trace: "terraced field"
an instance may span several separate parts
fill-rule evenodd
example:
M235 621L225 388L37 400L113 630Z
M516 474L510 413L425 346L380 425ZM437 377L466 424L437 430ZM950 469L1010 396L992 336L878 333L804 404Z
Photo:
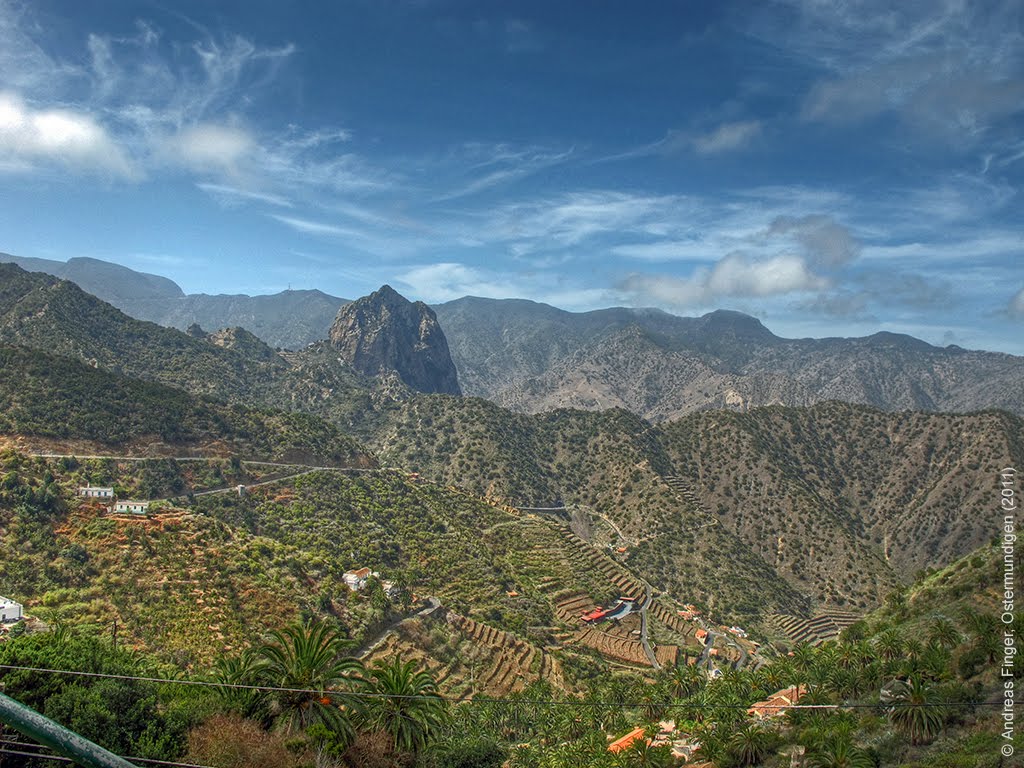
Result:
M861 617L854 613L838 611L829 611L819 613L809 619L786 614L776 614L771 617L773 624L794 643L817 645L837 637L841 631L856 622Z
M443 694L462 700L480 694L497 697L521 690L530 683L544 678L557 688L565 688L560 662L543 649L513 634L454 612L442 610L430 617L405 621L368 655L368 663L388 658L399 652L405 658L416 660L435 677Z

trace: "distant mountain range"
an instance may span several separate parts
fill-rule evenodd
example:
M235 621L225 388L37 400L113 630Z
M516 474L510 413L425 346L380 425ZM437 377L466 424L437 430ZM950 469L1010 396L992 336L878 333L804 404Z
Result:
M784 339L773 334L756 319L738 312L716 311L700 317L680 317L657 310L616 308L576 314L528 301L483 299L467 297L434 307L448 339L464 393L481 396L514 410L535 413L560 407L595 409L621 407L658 422L709 408L747 409L765 405L809 405L834 399L888 410L967 411L994 407L1024 413L1024 358L1000 353L969 351L954 346L939 348L904 334L880 333L862 338Z
M936 347L904 334L880 333L864 338L786 339L776 336L755 318L736 312L718 311L699 317L679 317L659 310L615 308L575 314L531 301L466 297L432 307L458 373L458 383L413 386L420 391L456 392L483 397L516 411L535 413L565 406L593 410L620 407L657 422L716 407L741 410L772 404L803 406L835 399L889 410L968 411L995 407L1024 414L1024 358L1005 354ZM0 256L0 260L67 278L130 315L181 330L197 324L207 331L240 325L272 347L300 350L328 336L341 308L350 302L318 291L286 291L270 296L185 295L173 281L94 259L74 259L63 262Z
M42 272L74 282L84 290L111 304L132 317L183 330L196 323L207 331L230 327L244 327L273 347L296 349L326 337L340 306L347 303L346 299L330 296L318 290L290 290L265 296L187 294L172 280L92 258L73 258L66 262L0 254L0 262L14 263L29 271Z

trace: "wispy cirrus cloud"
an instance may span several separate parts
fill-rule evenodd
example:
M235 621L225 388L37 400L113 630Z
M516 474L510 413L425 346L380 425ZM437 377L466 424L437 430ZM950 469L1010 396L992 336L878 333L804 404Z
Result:
M964 144L987 134L1011 116L1020 112L1024 95L1024 34L1020 28L1019 4L1010 0L979 4L958 1L887 3L880 0L838 0L826 3L809 0L795 0L783 3L790 13L754 13L750 30L821 73L804 98L801 114L804 120L825 123L853 123L889 113L926 135Z
M692 139L693 148L699 155L712 155L746 148L762 131L762 122L757 120L724 123L707 133L696 136Z
M676 128L669 129L661 139L611 155L599 158L596 162L602 163L623 161L652 156L669 156L692 153L706 158L749 149L762 134L764 127L764 121L758 119L721 122L711 128L688 130Z
M535 146L515 146L507 143L495 144L472 143L464 145L432 164L434 169L440 172L445 189L434 196L434 200L438 202L467 197L498 187L503 187L569 160L575 155L575 148L556 150Z
M1010 298L1007 307L1007 314L1016 319L1024 319L1024 286Z
M291 208L295 205L286 198L280 196L262 192L234 187L229 185L204 182L197 182L196 187L227 206L235 206L248 201L255 201L280 207Z
M197 25L199 37L188 44L164 45L161 31L150 22L138 21L135 34L117 37L98 33L84 34L87 59L67 63L46 52L29 32L36 24L29 10L0 0L0 88L4 90L5 122L0 170L31 170L44 155L60 158L68 168L93 171L100 169L120 179L133 180L177 166L195 175L204 183L233 188L236 201L266 202L265 197L283 198L289 194L345 194L385 189L396 175L374 166L345 146L353 136L346 128L335 126L308 128L292 125L277 130L247 118L271 92L280 73L297 52L292 43L263 47L244 37L231 34L215 35ZM26 106L25 91L38 95L44 106Z

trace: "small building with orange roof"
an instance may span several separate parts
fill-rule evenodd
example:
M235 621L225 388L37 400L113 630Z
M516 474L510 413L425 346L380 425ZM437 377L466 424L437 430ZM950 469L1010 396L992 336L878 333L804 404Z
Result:
M646 729L643 727L638 727L624 736L612 742L608 747L608 751L614 754L622 752L630 748L635 743L642 739L645 739Z
M765 700L756 703L746 710L748 714L762 720L779 716L788 708L798 703L801 697L806 694L807 688L803 685L795 685L778 691Z

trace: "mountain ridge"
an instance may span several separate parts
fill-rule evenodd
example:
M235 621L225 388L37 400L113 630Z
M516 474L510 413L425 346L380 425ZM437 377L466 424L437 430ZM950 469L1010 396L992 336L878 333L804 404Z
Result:
M608 308L578 314L529 300L464 297L432 307L456 368L459 390L528 414L559 407L592 408L624 407L658 422L709 408L747 409L771 404L806 405L836 399L892 410L967 411L996 407L1024 414L1024 358L1003 353L966 350L956 346L938 347L908 335L883 330L869 336L790 339L776 336L756 318L730 310L718 310L699 317L680 317L656 309ZM342 301L321 292L290 291L270 297L231 296L120 301L127 313L156 314L161 301L175 301L181 311L170 324L183 329L198 321L205 328L243 327L271 346L304 348L328 336ZM200 312L188 310L189 302L221 307ZM235 309L223 305L241 301Z

